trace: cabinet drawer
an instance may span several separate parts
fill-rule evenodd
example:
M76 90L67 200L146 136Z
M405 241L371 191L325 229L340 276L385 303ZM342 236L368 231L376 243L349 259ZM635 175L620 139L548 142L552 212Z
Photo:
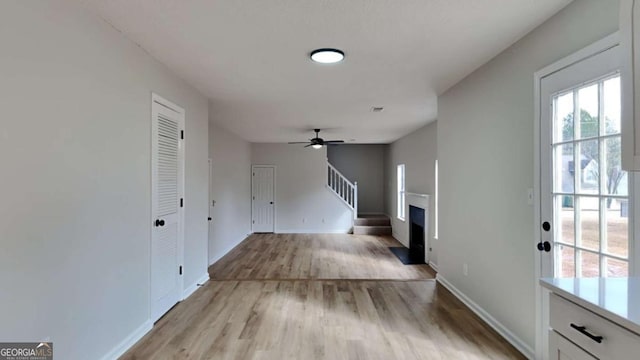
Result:
M558 334L555 330L549 330L549 360L564 360L568 359L575 360L598 360L577 346Z
M635 358L640 352L640 336L633 333L594 313L556 295L550 294L550 326L559 333L598 358L614 360L618 359L625 360Z

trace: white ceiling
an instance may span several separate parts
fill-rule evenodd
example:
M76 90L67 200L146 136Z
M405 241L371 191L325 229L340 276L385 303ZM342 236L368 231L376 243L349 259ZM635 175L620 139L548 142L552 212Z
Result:
M320 134L325 138L355 139L356 143L389 143L437 118L437 96L568 4L569 0L226 0L82 0L95 12L210 98L213 105L212 121L253 142L280 142L304 140L312 136L311 128L328 129ZM309 61L308 52L321 47L336 47L346 52L345 62L333 65L320 65ZM370 112L371 106L385 106L383 113Z

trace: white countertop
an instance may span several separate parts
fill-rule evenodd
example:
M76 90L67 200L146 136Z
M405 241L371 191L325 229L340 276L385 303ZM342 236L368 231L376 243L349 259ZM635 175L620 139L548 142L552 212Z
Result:
M558 295L567 299L640 335L640 278L636 277L628 278L544 278L540 280L540 284Z

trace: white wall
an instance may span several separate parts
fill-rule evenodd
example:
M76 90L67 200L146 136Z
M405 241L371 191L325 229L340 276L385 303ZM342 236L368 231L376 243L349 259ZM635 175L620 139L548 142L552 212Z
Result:
M327 153L329 161L339 171L352 182L357 181L358 185L358 209L359 214L380 214L384 213L384 156L386 145L365 144L361 145L348 145L332 146L327 148Z
M212 210L212 219L209 237L209 264L214 263L243 240L251 233L251 144L219 126L210 123L209 132L210 139L209 146L213 169L211 183L211 191L212 199L216 201L215 205ZM210 104L209 115L212 120L215 116L215 106Z
M208 112L206 99L110 26L72 2L48 1L0 1L0 41L2 48L0 59L0 173L0 239L2 246L0 253L0 340L5 341L36 341L49 338L54 342L56 359L78 359L99 358L107 354L149 319L151 211L150 207L151 91L156 92L186 109L186 186L185 287L191 285L207 273L207 180Z
M533 78L534 72L616 31L618 18L618 0L580 0L573 3L528 35L448 91L439 98L438 151L440 170L440 200L439 259L439 274L486 311L531 349L535 345L535 297L534 262L538 258L534 251L534 215L532 206L527 205L527 189L533 187L533 133L534 109ZM462 272L463 263L468 263L469 276L465 277Z
M406 246L409 246L409 233L407 221L402 221L397 218L397 187L396 170L398 164L405 164L405 188L407 192L427 194L431 195L429 207L429 234L427 239L429 248L429 261L437 265L437 242L434 238L434 213L435 205L434 201L435 187L435 162L438 154L437 141L438 122L433 122L396 141L388 146L385 156L385 213L391 217L394 237Z
M305 148L299 146L284 144L252 144L252 164L257 165L276 165L276 232L283 233L311 233L348 232L352 226L353 213L343 202L326 187L327 177L327 157L326 148L319 149Z

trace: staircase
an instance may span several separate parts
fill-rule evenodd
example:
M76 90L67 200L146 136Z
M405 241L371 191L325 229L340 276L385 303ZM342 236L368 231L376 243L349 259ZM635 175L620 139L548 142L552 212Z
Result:
M390 220L387 216L383 215L371 215L369 216L365 216L359 217L354 220L353 234L358 235L392 235L392 229Z
M354 219L357 219L358 207L358 191L357 182L351 183L347 178L328 162L327 161L328 169L327 187L345 203L353 212Z
M386 215L374 215L358 217L358 187L357 182L351 182L331 164L327 161L328 170L327 187L353 211L354 220L353 233L357 235L392 235L392 230L390 220Z

